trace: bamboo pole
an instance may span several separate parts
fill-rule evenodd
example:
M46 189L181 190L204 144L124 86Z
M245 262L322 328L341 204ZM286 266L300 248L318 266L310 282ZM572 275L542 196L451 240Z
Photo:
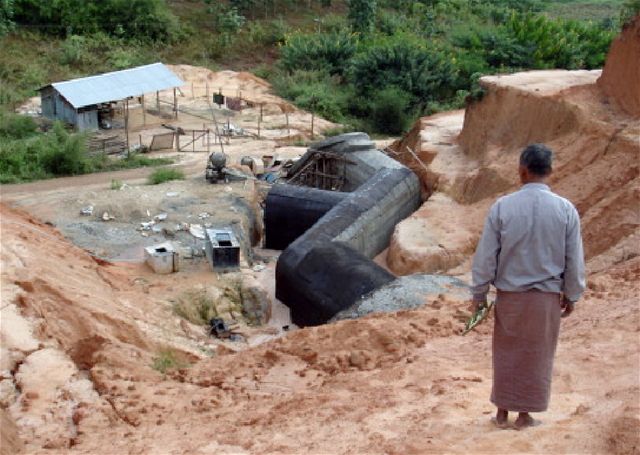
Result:
M173 101L174 118L177 119L178 117L177 101L176 88L173 88L173 97L174 103Z
M288 112L285 112L286 123L288 134L289 137L291 133L290 131L289 116Z
M141 97L141 101L143 118L143 126L146 126L146 113L145 104L145 100L144 93Z
M125 107L124 111L125 115L125 133L126 137L127 157L131 156L130 155L129 133L129 116L128 103L128 99L126 99L125 102Z

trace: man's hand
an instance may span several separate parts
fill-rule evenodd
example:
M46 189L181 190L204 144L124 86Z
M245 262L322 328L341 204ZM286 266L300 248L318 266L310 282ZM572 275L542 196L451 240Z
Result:
M487 305L487 304L486 300L474 300L476 299L469 301L469 311L473 314L474 314L483 307Z
M561 305L561 307L564 311L561 315L562 318L568 317L574 310L575 304L575 302L570 301L564 297L563 297Z

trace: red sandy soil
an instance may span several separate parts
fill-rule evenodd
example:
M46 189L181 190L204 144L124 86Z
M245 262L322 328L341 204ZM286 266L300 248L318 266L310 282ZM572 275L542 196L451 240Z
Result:
M159 345L188 346L190 340L168 308L157 300L169 290L162 280L127 267L95 262L87 253L65 242L56 231L25 214L2 206L2 386L17 385L14 397L3 402L2 453L14 453L22 443L26 453L111 453L502 453L509 452L550 453L636 453L638 446L638 340L640 325L637 303L640 257L590 277L589 288L576 313L563 326L554 379L553 399L549 412L542 415L543 425L524 432L498 430L490 424L490 324L465 337L458 336L465 314L465 303L441 296L420 309L297 331L286 337L238 353L219 347L214 357L184 353L191 366L164 376L150 368Z
M420 254L433 254L433 245L459 257L437 265L459 275L468 272L469 236L477 236L486 208L497 195L516 186L511 173L519 146L534 139L548 141L560 155L552 186L573 200L581 211L590 271L587 291L571 318L563 320L549 411L540 415L543 425L523 431L498 430L489 421L494 409L488 400L491 386L490 322L464 337L458 335L467 316L466 303L444 295L428 299L422 308L295 331L288 336L237 352L221 343L212 344L173 314L165 299L178 286L194 286L204 277L194 274L185 285L154 275L141 266L103 263L68 242L53 228L27 214L0 204L1 250L0 254L1 314L0 389L1 453L173 454L202 453L298 454L539 453L638 453L640 449L640 257L637 253L638 201L637 118L630 117L599 92L594 72L565 75L556 72L489 78L487 97L468 111L464 134L457 138L463 120L460 112L423 120L421 128L405 140L423 157L425 194L434 194L411 222L414 236L428 232L432 223L437 229ZM168 345L179 351L186 367L162 374L150 367L160 348ZM389 250L388 261L391 268L404 266L397 242Z

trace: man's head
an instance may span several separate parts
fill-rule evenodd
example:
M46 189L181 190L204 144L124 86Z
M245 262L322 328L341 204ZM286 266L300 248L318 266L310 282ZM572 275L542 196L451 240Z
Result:
M552 165L553 153L548 147L543 144L531 144L521 152L519 166L519 172L520 178L523 184L534 182L539 182L544 180L552 173Z

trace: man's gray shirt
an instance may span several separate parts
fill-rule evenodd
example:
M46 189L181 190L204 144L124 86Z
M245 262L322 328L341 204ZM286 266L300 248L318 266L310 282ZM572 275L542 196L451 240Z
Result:
M474 300L481 300L485 298L491 284L501 291L523 292L534 289L546 292L563 293L568 300L577 302L585 288L585 268L579 216L571 202L551 192L547 185L539 183L528 183L516 192L498 199L490 209L473 261L472 276Z

